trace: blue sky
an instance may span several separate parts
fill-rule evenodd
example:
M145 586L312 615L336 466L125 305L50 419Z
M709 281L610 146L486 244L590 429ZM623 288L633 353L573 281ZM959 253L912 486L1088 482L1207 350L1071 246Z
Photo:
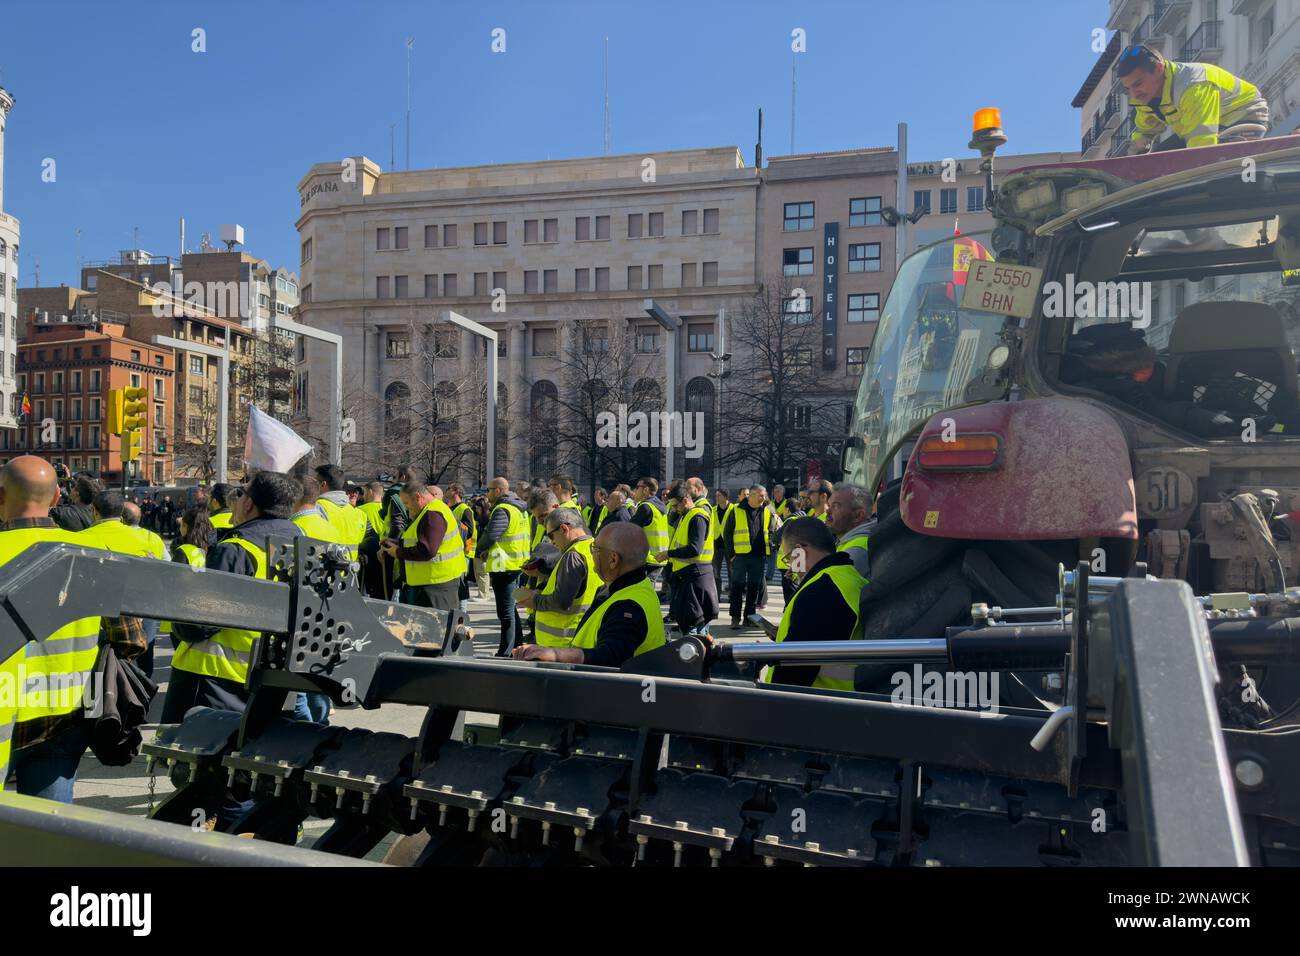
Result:
M134 243L159 255L179 251L178 217L186 217L188 246L225 221L244 225L248 252L297 269L297 182L312 164L362 153L388 169L391 123L396 123L398 168L405 164L406 36L413 36L411 165L415 168L599 155L602 150L602 37L609 36L612 153L735 144L751 164L758 107L764 110L764 155L789 153L791 64L797 60L796 153L894 144L898 121L909 122L912 160L965 156L972 111L987 104L1001 106L1012 153L1079 148L1079 112L1068 104L1095 61L1091 34L1108 16L1106 0L887 0L774 2L501 0L472 2L177 0L5 0L0 41L0 81L17 99L6 134L4 210L22 220L21 285L32 285L38 259L42 286L77 282L78 261L111 258ZM792 54L790 32L805 29L807 52ZM492 30L505 29L506 52L491 52ZM206 53L191 50L194 28L206 31ZM42 182L42 162L54 158L56 181Z

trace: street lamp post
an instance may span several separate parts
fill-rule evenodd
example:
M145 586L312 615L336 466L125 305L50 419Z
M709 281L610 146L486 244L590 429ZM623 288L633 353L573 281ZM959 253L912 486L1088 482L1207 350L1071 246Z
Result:
M151 340L153 344L168 347L181 352L191 352L217 358L219 363L219 388L217 416L217 425L216 480L224 484L227 480L229 393L230 329L224 337L224 348L218 348L163 335L154 335Z
M488 340L487 383L487 414L485 444L485 483L495 478L496 466L495 434L498 410L497 384L498 378L498 335L493 329L471 320L453 311L444 311L443 317L447 322Z
M674 409L676 392L677 334L681 324L681 319L670 314L652 298L643 299L643 310L662 327L666 330L665 373L667 421L671 422ZM665 480L670 483L674 478L675 460L675 447L670 425L670 432L668 440L665 444Z

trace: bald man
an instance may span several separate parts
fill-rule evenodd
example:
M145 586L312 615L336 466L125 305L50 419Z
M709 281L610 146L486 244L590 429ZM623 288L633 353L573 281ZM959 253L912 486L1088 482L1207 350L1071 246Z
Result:
M605 585L597 592L593 606L580 620L572 645L568 647L550 647L525 644L514 652L515 659L560 662L620 667L631 658L665 645L665 633L657 594L647 574L648 542L643 529L629 522L617 522L602 529L591 548L595 570Z
M10 764L18 793L71 803L78 764L88 745L91 722L82 718L84 691L98 657L100 618L88 617L73 622L40 642L30 642L0 665L0 751L0 779L5 764ZM60 497L55 471L47 461L33 456L18 456L0 470L0 514L4 520L4 530L0 532L0 563L5 565L37 542L57 542L90 546L75 533L60 529L48 514ZM120 658L135 658L145 647L109 639ZM14 692L33 683L45 690Z

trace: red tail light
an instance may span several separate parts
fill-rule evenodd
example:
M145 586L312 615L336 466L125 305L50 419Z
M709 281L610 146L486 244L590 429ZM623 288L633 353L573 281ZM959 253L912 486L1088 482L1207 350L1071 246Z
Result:
M924 439L916 449L917 465L928 470L963 470L970 471L989 470L997 466L1001 456L1001 440L996 434L967 434L955 436L948 440L940 435L932 435Z

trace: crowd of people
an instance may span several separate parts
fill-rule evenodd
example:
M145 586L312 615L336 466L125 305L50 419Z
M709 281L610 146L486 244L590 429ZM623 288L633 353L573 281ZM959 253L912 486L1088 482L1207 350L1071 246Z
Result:
M0 564L39 541L56 541L253 577L267 576L266 538L304 536L340 545L357 563L368 596L469 616L470 587L493 597L500 634L497 656L617 667L666 643L673 631L710 642L725 599L732 630L760 628L777 641L859 637L858 596L866 582L873 499L866 489L816 480L790 498L782 485L710 492L698 476L662 483L650 476L584 497L567 475L514 483L496 476L482 494L468 494L461 484L428 484L407 466L385 480L350 482L338 464L298 465L287 472L256 471L239 484L220 483L196 491L185 508L166 498L134 500L85 473L60 482L48 461L23 455L0 469ZM174 648L161 722L172 724L197 705L242 713L248 698L248 671L258 633L241 629L123 617L83 619L3 662L20 689L8 710L0 699L0 760L19 792L70 802L78 764L88 746L88 722L82 714L84 688L105 650L151 677L156 640L167 638ZM852 689L852 680L829 666L769 668L766 681ZM331 701L323 694L297 694L293 711L298 719L329 723ZM779 580L786 602L776 626L762 617L769 587ZM28 691L32 672L46 674L46 691ZM234 800L221 810L228 818L243 808Z

